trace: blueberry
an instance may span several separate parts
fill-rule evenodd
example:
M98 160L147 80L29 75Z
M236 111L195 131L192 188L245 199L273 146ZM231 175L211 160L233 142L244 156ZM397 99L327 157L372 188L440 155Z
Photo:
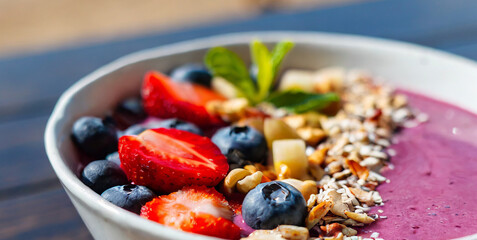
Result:
M72 138L75 144L85 153L91 157L98 159L103 159L108 154L117 151L118 141L116 131L113 126L109 124L105 124L100 118L92 117L82 117L74 123L72 130Z
M108 201L122 208L140 215L141 207L151 200L156 197L153 191L144 186L141 186L129 184L128 185L116 186L108 189L101 194L102 197Z
M83 170L81 176L81 181L90 188L97 193L100 194L105 191L105 190L114 186L121 185L129 183L126 175L120 167L120 166L115 163L111 161L105 160L99 160L89 163Z
M127 135L138 135L144 131L148 129L147 128L141 125L137 124L131 126L121 133L122 136Z
M218 130L211 139L219 148L223 154L227 157L228 162L231 166L231 168L242 167L242 166L254 163L262 163L266 160L268 151L267 148L267 144L264 136L256 130L247 126L229 126Z
M273 229L280 225L291 225L302 226L307 213L305 200L301 193L294 187L286 183L277 181L274 181L260 184L249 192L244 199L242 206L242 215L247 225L255 229Z
M120 162L119 154L118 152L114 152L114 153L109 154L106 156L106 160L110 161L117 164L119 167L121 163Z
M203 66L199 64L186 64L176 68L171 72L170 76L174 81L183 82L189 82L199 84L210 88L212 77L211 73Z
M187 122L174 118L170 119L166 119L150 125L147 127L154 128L168 128L168 129L172 128L190 132L199 135L203 136L203 133L199 127L198 127L194 124Z
M132 97L134 98L129 98L117 105L113 112L113 116L115 120L121 127L122 130L127 127L140 122L146 119L147 115L143 107L142 100L136 97Z

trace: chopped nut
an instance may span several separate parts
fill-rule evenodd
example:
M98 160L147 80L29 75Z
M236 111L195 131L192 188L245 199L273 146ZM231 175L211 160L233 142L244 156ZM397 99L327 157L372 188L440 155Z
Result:
M366 167L370 169L379 169L382 165L380 160L374 157L368 157L359 163L359 164L364 167Z
M306 118L306 125L310 127L321 128L321 121L327 119L327 116L316 112L311 111L302 115Z
M314 179L314 180L320 181L325 174L325 171L318 165L314 165L310 164L309 167L309 172Z
M349 216L349 218L362 223L367 224L374 222L375 220L367 215L366 213L357 213L346 211L345 213L348 218Z
M210 101L206 103L206 108L208 112L215 115L220 115L224 119L228 121L234 122L239 120L246 115L246 109L249 105L248 100L244 98L234 98L229 100L223 101Z
M367 204L368 206L372 206L374 205L374 201L372 197L372 192L368 192L363 190L359 188L354 188L350 187L349 189L354 196L361 202Z
M363 187L367 187L369 189L374 191L378 184L377 182L373 181L367 181L364 185L363 183Z
M306 125L306 120L305 115L291 115L283 118L283 121L288 124L288 125L294 129L296 129L307 126Z
M335 173L331 176L336 179L339 180L343 179L347 177L351 174L351 171L348 169L346 169L340 172Z
M329 174L333 174L339 172L343 170L343 168L340 162L336 161L329 163L327 167L328 168L328 172Z
M332 236L336 237L339 236L340 233L342 237L342 233L341 232L344 226L338 223L331 223L333 224L328 224L325 226L320 226L320 228L323 232L325 236Z
M383 176L378 173L371 171L369 173L369 179L372 181L383 182L387 180L387 178Z
M258 169L253 165L247 165L243 167L245 168L244 169L249 171L250 173L254 173L258 171Z
M362 166L357 162L353 160L346 159L345 162L351 171L353 175L357 176L360 179L365 180L368 178L369 174L369 170L365 167Z
M243 193L247 193L254 188L261 182L263 174L259 170L251 175L247 176L241 180L236 183L236 187L239 192Z
M325 159L324 164L327 165L331 163L332 162L338 161L338 158L333 156L326 156Z
M314 86L316 91L322 93L326 93L332 91L340 91L343 86L343 81L345 74L345 72L343 68L335 67L331 67L329 68L325 68L318 71L317 71L315 76L314 77Z
M308 158L309 163L312 164L320 166L324 161L327 153L329 149L329 147L324 147L322 148L317 150L311 154Z
M315 194L312 195L311 194L307 202L308 211L309 211L315 206L317 199L317 195Z
M265 177L271 180L272 181L276 180L278 178L276 174L273 170L264 170L266 171L262 171L262 172L264 176Z
M281 225L276 228L272 230L257 230L252 233L246 238L242 238L242 240L299 240L307 240L309 237L309 233L307 228L290 225Z
M288 240L284 238L280 235L282 234L274 230L257 230L253 232L246 238L242 238L241 240Z
M319 204L311 209L305 221L306 221L306 225L308 229L310 229L316 225L330 210L333 204L331 201L324 201Z
M222 106L222 101L217 100L213 100L208 102L207 103L205 107L206 107L207 112L213 115L218 115L220 114L221 104Z
M335 236L331 237L324 237L324 240L343 240L343 233L339 232L341 233L339 233Z
M316 182L311 180L301 181L296 179L288 178L280 181L287 183L291 185L300 191L304 197L307 202L309 198L312 194L317 194L318 192L318 188Z
M293 240L307 240L309 237L309 232L307 228L297 226L289 225L281 225L276 228L276 229L281 235L283 238Z
M379 151L371 151L369 155L369 156L381 159L386 159L389 157L386 154L386 153Z
M354 229L348 227L344 227L342 230L342 233L347 236L349 237L351 236L355 236L357 233L358 232Z
M393 107L397 109L404 107L407 105L407 97L401 94L396 94L393 99L392 102Z
M235 86L223 78L219 77L214 77L211 82L211 87L215 92L219 93L225 97L230 99L235 98L239 95L239 93Z
M342 217L337 216L330 214L331 215L327 215L322 218L322 219L326 224L335 223L344 222L346 219Z
M220 114L224 119L231 121L235 121L239 120L245 115L245 111L246 109L249 105L248 100L244 98L233 98L235 99L228 100L223 103Z
M364 226L364 224L356 221L352 219L348 219L343 222L342 223L343 225L350 226L359 227Z
M319 128L307 127L302 127L297 129L297 134L310 145L315 145L326 137L326 132Z
M372 197L373 197L373 201L377 204L381 204L383 201L379 193L379 192L374 191Z
M243 179L247 176L248 176L252 174L247 170L239 168L235 169L229 172L224 181L224 187L228 194L232 193L236 186L237 182Z
M329 192L328 195L333 204L331 210L332 213L338 216L340 216L346 218L347 218L347 214L346 216L345 212L350 211L350 210L347 204L343 203L342 200L341 194L334 190L333 190Z

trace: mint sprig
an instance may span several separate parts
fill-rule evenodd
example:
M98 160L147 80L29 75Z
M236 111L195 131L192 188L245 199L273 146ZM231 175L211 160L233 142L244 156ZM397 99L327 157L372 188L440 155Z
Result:
M252 61L258 67L257 84L252 80L248 70L243 60L235 53L223 47L210 48L205 57L205 64L214 76L218 76L223 78L235 86L239 93L244 97L252 104L256 104L263 101L269 102L279 108L284 108L292 112L299 113L314 110L319 110L327 106L332 102L339 101L339 96L333 93L322 94L310 93L294 90L279 92L271 92L280 69L281 64L289 51L293 48L294 44L289 41L282 41L275 45L271 53L264 44L257 40L250 43Z

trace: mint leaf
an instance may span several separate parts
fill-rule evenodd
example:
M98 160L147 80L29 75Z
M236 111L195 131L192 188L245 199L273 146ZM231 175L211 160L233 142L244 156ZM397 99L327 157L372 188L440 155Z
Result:
M270 53L266 46L262 43L257 40L252 42L250 47L252 59L254 63L258 69L257 81L258 91L258 99L260 100L266 98L269 93L271 87L273 83L274 76L273 71L273 67Z
M216 47L210 49L207 53L205 57L205 64L214 76L218 76L223 78L235 86L240 93L250 101L254 104L256 97L256 88L254 83L252 79L250 78L248 70L245 64L239 56L235 53L223 47Z
M256 85L250 77L248 69L245 64L239 56L233 52L223 47L216 47L209 50L205 57L205 64L214 76L218 76L223 78L235 86L235 87L243 97L245 97L253 104L258 103L268 97L273 86L281 64L287 53L293 48L294 44L289 41L284 41L277 44L271 53L264 44L255 39L250 45L252 59L258 70L257 81Z
M326 107L333 102L339 101L339 96L334 93L319 94L313 93L309 93L298 90L287 90L289 91L276 92L269 96L265 101L269 102L278 108L284 108L291 112L298 113L302 113L313 110L318 110L322 109Z
M275 78L279 71L281 64L285 57L288 52L294 47L294 43L290 41L284 41L277 43L273 50L271 56L272 65L273 77Z

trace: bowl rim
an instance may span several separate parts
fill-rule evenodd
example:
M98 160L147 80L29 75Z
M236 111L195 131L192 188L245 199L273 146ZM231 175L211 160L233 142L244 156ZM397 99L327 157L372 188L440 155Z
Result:
M247 44L253 39L260 39L264 42L275 42L285 39L291 39L297 44L312 44L318 40L322 42L328 41L338 45L367 46L373 46L377 51L382 50L417 52L439 58L446 58L459 64L464 64L477 69L477 65L474 61L449 53L427 47L409 43L379 38L337 33L330 33L299 31L254 31L252 32L242 32L211 36L192 40L188 40L139 51L126 55L99 68L91 73L83 77L67 89L60 97L55 106L53 111L48 120L44 135L46 153L55 172L67 192L73 195L90 209L111 221L126 228L133 228L156 237L163 237L167 238L172 236L176 239L218 239L213 237L189 233L167 227L142 218L137 215L117 207L105 200L81 182L75 174L62 159L58 146L61 136L55 134L55 129L62 124L61 120L65 114L68 104L75 95L89 85L106 75L134 63L150 59L188 52L194 50L201 50L220 45L224 46L238 44Z

